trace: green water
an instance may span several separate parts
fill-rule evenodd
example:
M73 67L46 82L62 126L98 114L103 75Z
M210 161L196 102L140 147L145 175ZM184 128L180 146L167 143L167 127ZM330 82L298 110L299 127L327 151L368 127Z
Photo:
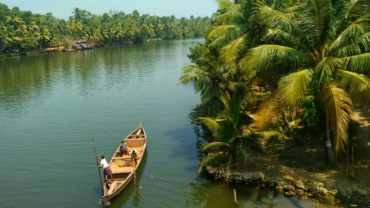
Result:
M190 63L186 55L190 48L204 39L192 39L190 40L178 40L119 46L67 53L58 52L26 57L19 57L0 59L0 151L2 158L0 173L0 207L102 207L100 196L101 192L91 138L94 137L98 155L104 154L109 159L121 141L142 122L148 137L147 152L137 175L137 184L131 183L113 203L112 207L233 207L233 189L237 189L239 204L243 207L313 207L312 201L284 197L269 190L233 185L228 185L203 178L197 172L199 161L196 146L197 139L187 115L200 101L199 95L194 94L192 86L176 86L182 68Z

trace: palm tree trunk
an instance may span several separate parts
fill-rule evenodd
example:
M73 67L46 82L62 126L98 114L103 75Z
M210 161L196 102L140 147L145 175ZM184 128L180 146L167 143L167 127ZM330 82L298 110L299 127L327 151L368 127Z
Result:
M293 138L293 139L297 146L302 146L302 143L299 138L294 132L292 128L290 127L289 122L286 115L284 111L281 112L285 125L286 123L287 129L288 127L289 132Z
M327 162L328 164L332 164L334 162L335 158L331 142L330 131L329 120L328 116L324 117L326 118L326 146L327 158Z
M289 122L285 113L283 109L281 113L281 114L283 118L285 124L289 131L289 132L293 138L293 139L295 142L297 146L302 146L302 143L299 138L294 132L292 128L290 127ZM271 93L273 93L274 89L274 88L269 80L268 82L267 80L267 85Z

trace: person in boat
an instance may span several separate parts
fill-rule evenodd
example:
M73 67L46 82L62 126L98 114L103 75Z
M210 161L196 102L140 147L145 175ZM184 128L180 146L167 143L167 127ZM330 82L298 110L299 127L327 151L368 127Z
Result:
M106 176L110 176L110 177L113 183L113 179L112 172L103 154L101 157L98 157L98 155L95 156L100 160L100 166L99 168L103 167L104 169L104 182L106 181L108 177Z
M137 166L137 162L138 152L137 150L132 150L131 153L131 161L134 161L135 162L135 166Z
M127 149L127 145L123 142L125 141L122 141L120 147L120 154L121 156L128 155L129 155L129 153Z

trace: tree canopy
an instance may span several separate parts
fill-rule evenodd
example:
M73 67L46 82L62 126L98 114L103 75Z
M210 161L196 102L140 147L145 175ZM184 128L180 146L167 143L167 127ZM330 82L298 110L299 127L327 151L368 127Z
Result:
M30 11L21 11L17 6L10 9L7 5L0 3L0 49L7 51L13 49L17 49L27 51L33 49L51 46L70 45L77 40L98 41L109 44L111 43L120 44L127 42L146 42L148 38L160 38L164 39L185 38L192 38L198 36L204 36L208 27L210 26L211 19L208 17L195 17L185 18L183 17L179 19L174 16L166 16L162 17L146 14L140 15L139 11L136 10L131 13L127 14L121 11L111 11L102 15L96 15L79 8L75 8L68 20L60 19L54 17L51 12L44 15L38 14L34 14Z
M274 123L283 122L298 146L301 140L295 134L291 124L296 119L307 120L301 112L306 111L304 103L307 99L313 103L315 115L319 118L319 125L326 127L326 139L328 150L333 154L345 149L348 138L348 126L350 122L354 103L366 109L370 106L369 98L370 88L369 70L370 66L370 1L364 0L304 0L300 1L284 0L241 0L237 1L219 0L219 9L214 18L213 24L206 35L206 44L198 46L191 50L190 59L197 65L184 68L179 83L193 83L196 91L201 92L204 106L211 100L213 104L209 105L207 109L214 109L214 113L205 115L215 117L226 108L214 104L218 97L226 97L230 100L237 92L242 106L253 102L254 98L251 92L250 87L263 85L269 92L267 96L258 106L258 111L251 126L258 131L269 130ZM213 127L206 125L213 133ZM240 93L241 88L245 89Z

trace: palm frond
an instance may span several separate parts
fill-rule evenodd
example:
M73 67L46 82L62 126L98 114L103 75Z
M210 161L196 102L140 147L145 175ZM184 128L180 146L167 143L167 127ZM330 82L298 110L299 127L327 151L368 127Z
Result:
M274 93L273 93L261 103L258 109L257 114L255 121L255 125L260 129L258 130L265 130L269 128L273 122L277 120L282 110L282 108L280 104L280 100L279 95L276 90Z
M370 53L364 53L366 54L357 55L344 58L344 69L350 71L362 74L370 75Z
M348 7L348 11L346 17L350 19L356 19L361 17L362 12L365 7L370 5L370 2L367 0L351 0L350 2L350 6Z
M307 90L307 88L310 82L312 77L312 73L311 69L307 69L294 73L292 73L280 79L278 90L278 93L284 106L290 107L294 107L297 106L304 97L304 94Z
M182 84L186 84L190 83L194 84L194 88L196 92L196 93L204 90L204 88L210 84L210 80L209 77L210 73L208 72L206 67L190 66L186 66L188 67L184 67L182 72L183 72L184 75L181 76L177 85Z
M270 73L274 70L281 70L278 72L282 74L293 71L297 71L300 67L304 66L309 61L306 54L296 50L292 48L279 45L262 45L249 50L251 51L246 56L241 62L242 70L243 74L250 71L255 70L262 73Z
M335 70L341 68L342 64L342 60L338 58L332 57L327 57L323 59L316 65L316 66L314 70L313 76L316 80L317 83L317 87L320 87L326 84L329 79L329 77L333 74Z
M228 39L227 39L226 35L221 35L223 36L220 36L209 44L208 47L210 48L214 48L218 49L223 47L224 45L228 43Z
M188 67L184 67L182 70L183 75L184 74L197 73L205 73L205 70L203 68L196 66L186 66Z
M331 17L332 13L331 2L328 0L308 0L305 6L305 11L301 17L301 24L305 34L309 37L311 44L315 47L319 45L324 45L328 36L330 28L330 23L332 19Z
M199 80L199 76L196 74L192 75L185 75L181 76L178 83L177 84L177 85L182 84L194 83L198 81Z
M342 70L338 70L339 74L341 78L340 85L340 87L348 92L351 96L352 100L358 103L363 107L365 108L369 108L370 106L370 79L363 75L348 71Z
M227 24L235 22L238 18L242 18L243 16L243 15L240 4L236 4L232 2L229 0L224 0L219 2L219 7L222 12L223 10L223 14L217 15L215 18L216 22L218 22L222 24Z
M350 116L352 112L353 107L351 99L349 95L343 90L339 88L332 84L328 84L321 89L320 97L324 112L329 119L331 127L333 134L333 150L337 153L341 150L343 150L348 138L347 131L350 120Z
M230 147L228 143L220 142L211 142L213 143L209 143L203 147L200 151L205 152L218 152L223 151L221 152L226 152L230 150Z
M209 164L218 163L221 159L221 157L225 154L222 152L218 152L211 156L209 156L203 159L203 160L200 164L200 166L198 170L199 174L202 171L203 167Z
M328 52L328 55L339 53L338 56L345 56L356 55L361 53L361 46L357 43L362 43L363 39L367 37L368 36L362 36L368 32L370 28L370 20L363 19L359 19L347 27L337 38L332 44ZM362 38L359 40L360 36ZM342 50L338 52L341 48ZM368 44L364 45L367 46ZM353 44L356 43L358 44Z
M229 99L225 96L221 96L220 99L223 104L225 109L229 109L230 108L229 103Z
M216 0L217 3L219 8L223 13L228 11L237 5L233 2L229 0Z
M346 57L350 56L359 55L363 53L363 52L370 51L370 32L368 32L357 38L357 39L350 42L341 47L337 50L336 55L338 57Z
M287 15L287 13L274 9L271 7L266 5L262 5L258 7L257 5L256 10L258 10L258 14L261 21L267 24L272 28L281 29L283 28L288 31L292 26L296 26L294 21Z
M231 63L235 61L238 57L241 54L246 51L245 43L248 33L247 33L242 36L234 40L227 45L222 48L220 58L226 63Z
M217 122L215 119L207 117L201 117L199 118L204 125L210 130L215 138L218 138L220 129L221 129L221 127Z
M266 35L264 36L264 40L268 41L275 44L287 46L294 48L294 47L297 48L301 43L301 39L293 34L292 33L277 29L274 29L270 28L269 30L268 28Z
M207 37L207 39L208 39L212 42L218 39L219 37L224 36L226 40L233 40L243 35L246 30L245 26L243 25L222 25L216 27L211 31Z

